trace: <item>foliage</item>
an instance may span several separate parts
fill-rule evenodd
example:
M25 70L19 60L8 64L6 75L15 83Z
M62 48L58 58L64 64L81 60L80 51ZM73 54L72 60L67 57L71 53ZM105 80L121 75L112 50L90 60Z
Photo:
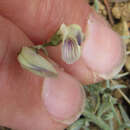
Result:
M95 125L102 130L114 130L114 127L116 126L113 125L114 119L117 123L117 130L125 130L125 128L130 128L130 120L127 114L122 106L115 97L112 96L112 92L120 88L126 88L126 86L124 85L119 84L117 85L110 85L110 81L106 81L106 87L105 89L103 83L100 83L87 86L84 86L87 94L88 94L87 98L86 99L86 107L81 118L72 124L67 130L80 130L81 128L84 130L89 130L93 124L94 125ZM121 111L120 112L120 114L119 114L117 110ZM121 117L120 115L121 113Z

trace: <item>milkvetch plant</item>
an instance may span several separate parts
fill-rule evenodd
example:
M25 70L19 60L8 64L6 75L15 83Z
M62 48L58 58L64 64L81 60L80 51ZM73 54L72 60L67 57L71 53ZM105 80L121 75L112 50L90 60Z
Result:
M121 84L117 84L117 85L112 84L108 81L107 80L106 87L104 88L102 83L95 84L87 86L84 86L87 94L88 92L89 94L86 100L86 107L83 113L81 118L80 118L76 121L70 126L69 126L67 130L82 130L80 129L87 130L93 130L93 125L95 125L97 129L108 130L113 130L115 129L115 125L117 125L116 129L121 130L129 129L130 127L130 120L127 114L121 104L119 103L117 98L113 97L111 93L117 89L124 88L126 88L126 86ZM120 119L120 116L117 110L121 113L122 119ZM115 122L116 120L117 124Z
M38 54L38 50L42 49L41 50L45 53L44 54L48 55L48 53L46 49L47 46L56 46L60 44L61 42L61 57L63 61L67 64L72 64L77 61L80 57L81 53L81 46L80 46L84 39L84 35L80 26L76 24L72 24L68 26L64 24L62 24L59 29L52 37L50 41L50 42L40 45L31 46L30 48L28 47L23 47L21 50L21 51L18 56L18 60L22 67L38 75L48 77L57 75L57 73L53 65L48 61L44 58Z

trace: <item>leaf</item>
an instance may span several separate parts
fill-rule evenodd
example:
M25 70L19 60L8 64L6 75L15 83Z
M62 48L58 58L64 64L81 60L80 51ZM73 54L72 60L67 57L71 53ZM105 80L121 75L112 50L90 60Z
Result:
M103 116L104 121L105 120L109 120L113 118L113 113L111 112L108 113Z
M85 121L85 119L80 119L78 120L72 124L69 128L66 129L68 130L80 130L83 125L84 125Z
M130 120L128 116L127 115L127 114L121 104L118 104L122 117L125 123L126 122L130 122Z
M111 88L109 89L113 90L123 88L127 88L127 86L126 85L118 84L116 85L111 86Z

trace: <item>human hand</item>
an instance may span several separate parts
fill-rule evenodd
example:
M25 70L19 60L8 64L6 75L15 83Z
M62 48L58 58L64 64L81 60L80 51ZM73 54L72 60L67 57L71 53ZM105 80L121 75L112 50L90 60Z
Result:
M95 15L95 14L85 2L80 0L59 0L55 1L47 0L36 0L32 1L28 0L13 0L10 2L9 0L0 1L0 10L1 14L0 21L0 70L1 68L0 77L0 125L7 126L15 129L22 130L60 130L64 129L68 125L62 120L71 120L72 116L76 117L78 115L84 100L83 92L80 84L77 80L78 80L83 84L88 84L100 81L102 76L103 75L107 76L111 74L115 68L121 67L121 65L124 53L122 48L122 44L119 38L102 19ZM49 38L59 27L62 23L69 24L79 24L85 32L88 26L88 40L84 42L83 46L83 52L81 58L75 63L71 65L68 65L63 62L60 57L60 46L56 47L48 47L49 57L56 61L59 65L65 69L65 72L60 72L58 79L44 79L34 75L21 68L17 61L17 54L20 50L22 46L32 45L36 43L41 43ZM48 98L44 98L44 93L47 93L49 94ZM49 88L46 92L42 92L44 87ZM94 17L88 20L91 13ZM50 95L49 91L53 91L54 95ZM91 23L87 21L94 21Z

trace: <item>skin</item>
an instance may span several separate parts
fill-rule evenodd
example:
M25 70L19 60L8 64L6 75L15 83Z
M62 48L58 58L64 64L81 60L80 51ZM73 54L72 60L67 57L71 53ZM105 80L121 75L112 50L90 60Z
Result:
M51 35L55 32L62 23L69 24L73 23L78 24L82 27L84 32L86 31L87 23L90 14L93 13L92 9L87 5L85 1L77 0L58 0L54 1L48 0L10 0L1 0L0 3L0 48L2 48L0 52L0 125L7 126L15 129L22 130L59 130L63 130L67 125L61 120L65 120L77 115L83 103L83 92L79 89L81 85L79 81L83 84L88 84L96 82L101 80L97 75L96 78L94 72L85 60L84 56L80 58L77 62L72 65L67 65L62 62L60 57L60 45L56 48L50 47L48 49L49 53L49 57L59 64L65 71L60 70L59 76L63 77L63 82L60 77L59 80L51 79L44 79L37 76L21 68L16 59L17 58L17 54L22 46L25 46L42 43L44 41L49 39ZM51 86L55 86L54 93L62 93L61 84L65 93L59 95L58 100L53 101L51 96L51 94L47 100L44 96L44 87L48 87L51 91ZM51 108L55 103L59 102L60 106L53 111L47 107L49 103ZM70 106L75 100L72 95L74 94L77 98L77 104ZM104 52L105 44L100 51L101 51L103 55L108 55L109 53ZM65 105L71 110L67 112L67 115L61 111L66 112L66 107L61 107ZM91 64L99 64L96 58L94 63ZM116 56L120 58L120 53L122 52L118 52ZM113 57L110 61L114 61ZM58 108L62 108L62 109L58 110ZM60 122L55 120L59 120L60 118ZM106 71L104 66L104 71Z

